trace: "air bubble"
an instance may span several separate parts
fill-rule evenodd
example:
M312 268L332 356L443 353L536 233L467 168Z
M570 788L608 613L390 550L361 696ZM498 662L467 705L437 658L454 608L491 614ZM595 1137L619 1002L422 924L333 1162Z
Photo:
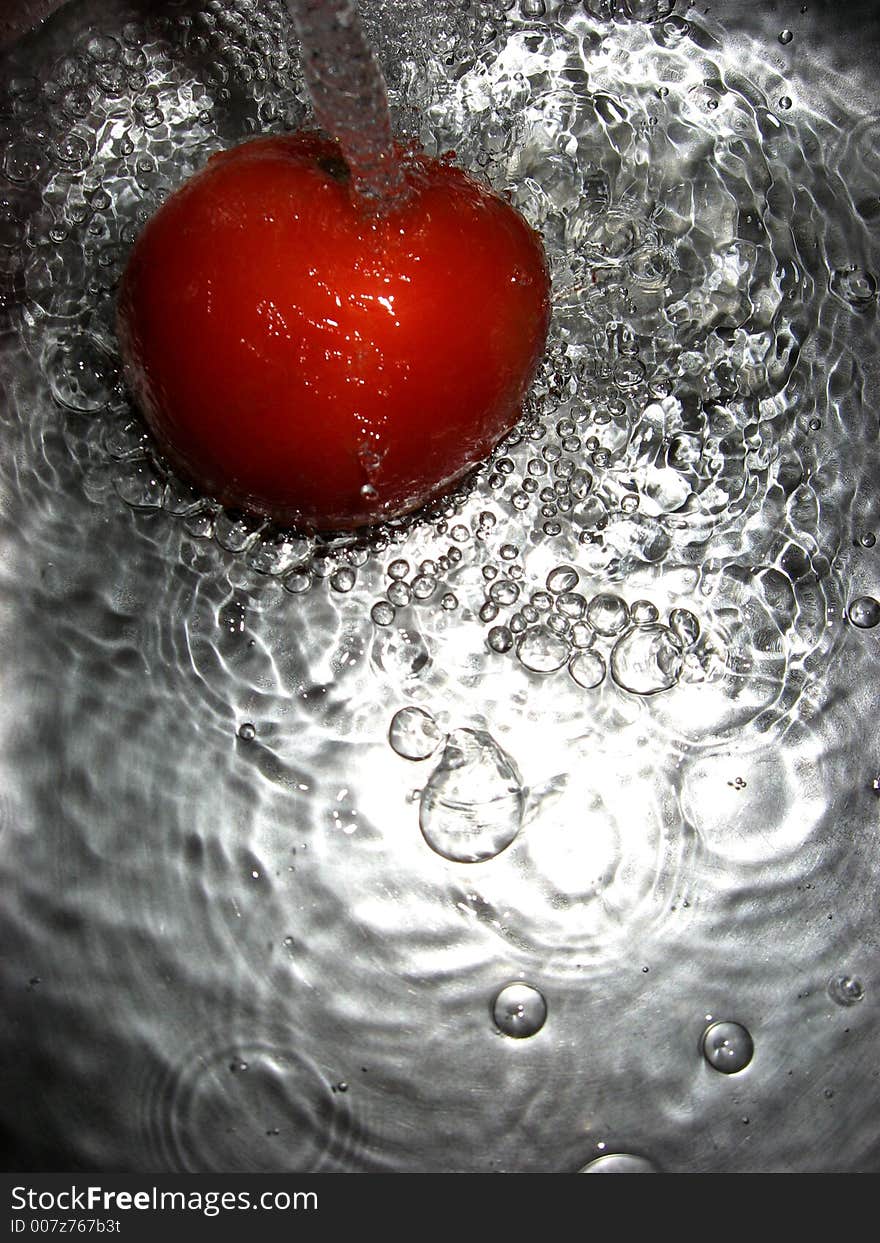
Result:
M585 615L587 608L587 602L585 597L579 593L573 592L567 592L557 597L556 606L559 613L572 620L579 620Z
M569 633L569 640L573 648L583 649L591 647L594 638L594 634L591 627L585 622L575 621L571 626Z
M863 310L875 302L877 295L877 279L873 274L860 267L854 265L843 269L836 270L831 277L830 286L832 293L856 310Z
M875 628L880 622L880 602L873 597L866 595L855 599L848 605L847 615L853 626L862 629Z
M352 590L357 580L356 572L352 567L344 566L338 569L330 575L329 582L331 589L339 593L346 593Z
M39 181L47 166L44 150L34 144L22 141L10 144L3 153L2 165L3 171L10 181L22 184Z
M394 751L403 758L415 761L424 760L435 752L443 739L444 735L432 716L424 710L416 707L407 707L397 712L392 719L388 734L389 743Z
M519 982L508 984L498 993L492 1004L492 1016L498 1030L507 1036L519 1039L534 1036L544 1025L547 1015L547 1006L545 998L539 990L528 984Z
M487 732L459 728L448 737L441 761L422 791L420 799L419 824L426 841L437 853L452 861L473 863L492 858L508 847L520 831L525 799L520 776L514 762Z
M256 737L256 728L251 722L245 722L239 726L237 733L238 738L242 741L249 742L253 741Z
M547 589L554 594L563 594L572 592L579 580L578 571L569 565L560 565L551 570L547 577L546 582Z
M600 654L589 648L574 655L568 665L570 676L581 688L590 689L598 687L605 678L606 670L605 662Z
M857 978L848 974L844 974L831 977L828 983L827 990L830 997L836 1004L846 1007L852 1006L864 999L865 991L862 982Z
M423 602L432 596L436 590L437 586L436 580L433 576L425 574L419 574L413 579L412 586L412 597Z
M81 413L94 413L106 407L118 377L117 367L113 359L95 339L87 335L63 338L49 349L45 362L46 372L52 394L59 403L68 409Z
M381 671L407 679L420 676L428 667L431 659L425 640L419 632L405 627L392 629L383 629L375 637L372 650L375 663Z
M523 666L533 672L546 674L561 668L569 658L570 652L568 642L544 625L538 625L526 631L517 644L517 657Z
M678 638L672 630L658 623L636 627L617 641L612 651L610 663L613 679L623 690L642 695L651 695L671 688L678 681L683 663L682 647Z
M519 596L520 590L519 585L507 579L498 579L491 584L488 593L489 599L494 603L503 607L507 607L515 603Z
M781 31L778 36L779 42L784 45L790 44L794 36L791 30L786 28Z
M638 1155L622 1153L605 1154L592 1161L579 1172L586 1174L608 1174L612 1173L631 1174L649 1174L658 1172L657 1168L647 1159Z
M391 626L396 616L396 611L394 605L388 601L377 601L373 606L371 610L371 620L377 625L383 627Z
M700 436L687 433L682 433L673 437L670 441L667 454L668 464L674 469L684 473L692 469L699 463L702 453L702 440Z
M142 510L149 510L161 508L164 495L164 483L151 463L142 461L129 464L120 472L114 481L115 490L121 499L133 509Z
M669 625L678 638L683 648L687 648L696 643L700 633L700 623L694 614L684 608L676 608L671 611L669 617Z
M284 589L292 594L302 594L310 589L312 582L312 578L310 572L305 567L295 567L281 579Z
M410 603L412 595L412 591L410 586L402 580L393 580L389 586L387 592L388 601L396 607L405 607Z
M91 153L88 142L82 136L72 133L58 140L53 149L55 157L69 171L83 169L88 164Z
M737 1073L745 1068L751 1061L754 1053L754 1044L749 1031L741 1024L731 1021L719 1021L711 1024L704 1031L701 1040L701 1048L704 1056L711 1066L726 1074Z
M105 63L112 62L119 58L121 51L119 43L112 36L96 33L90 36L85 46L85 52L90 59L97 63Z
M490 649L497 653L504 653L510 650L513 644L513 636L510 629L505 626L495 626L490 629L487 636L487 643Z
M596 632L602 636L611 637L616 635L626 628L630 619L629 609L624 600L614 594L606 593L599 593L590 603L587 610L587 620Z
M642 599L634 602L630 607L630 612L631 620L637 625L644 625L657 621L659 617L659 611L652 601Z

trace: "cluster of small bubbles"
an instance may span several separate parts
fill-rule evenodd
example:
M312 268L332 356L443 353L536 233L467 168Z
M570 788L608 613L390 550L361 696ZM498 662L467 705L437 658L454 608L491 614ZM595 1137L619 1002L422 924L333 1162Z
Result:
M525 803L525 794L516 764L487 732L462 728L454 731L447 737L440 763L427 782L420 794L419 825L428 846L451 861L473 863L492 858L508 847L520 831Z
M733 1021L716 1021L707 1026L701 1038L701 1049L704 1057L711 1066L725 1074L739 1073L751 1062L754 1052L754 1045L750 1032L742 1025Z
M400 710L393 716L389 729L388 738L392 749L403 758L415 761L426 759L435 752L443 740L444 734L431 714L422 709L411 706Z
M863 311L876 303L878 286L877 279L872 273L855 265L833 271L830 281L830 290L853 309Z
M544 1026L547 1015L547 1005L546 1000L540 991L527 983L516 982L506 985L495 997L491 1006L492 1017L498 1030L506 1036L519 1039L534 1036Z
M846 1007L852 1006L863 1000L865 993L864 986L858 978L848 974L833 975L828 982L827 990L830 997L836 1004Z
M847 615L852 625L860 629L868 629L876 627L880 621L880 601L873 597L867 595L854 598L847 607Z

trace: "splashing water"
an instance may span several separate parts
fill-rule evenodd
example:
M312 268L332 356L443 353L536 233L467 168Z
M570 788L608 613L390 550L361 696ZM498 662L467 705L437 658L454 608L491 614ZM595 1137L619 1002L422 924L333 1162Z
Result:
M385 82L374 50L364 35L355 0L287 0L302 44L303 70L318 124L338 141L358 196L378 209L388 209L407 194L402 167L394 147Z

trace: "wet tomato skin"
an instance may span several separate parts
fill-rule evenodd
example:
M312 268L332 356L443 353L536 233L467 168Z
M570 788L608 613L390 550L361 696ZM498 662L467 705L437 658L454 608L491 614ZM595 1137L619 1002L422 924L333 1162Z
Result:
M215 157L161 206L135 243L119 292L117 330L128 383L162 451L183 475L227 505L266 515L283 524L314 529L344 529L376 522L412 510L444 491L481 460L514 424L545 345L549 316L549 278L541 242L514 208L447 161L410 153L407 164L408 198L383 217L367 212L353 197L334 143L314 133L256 139Z

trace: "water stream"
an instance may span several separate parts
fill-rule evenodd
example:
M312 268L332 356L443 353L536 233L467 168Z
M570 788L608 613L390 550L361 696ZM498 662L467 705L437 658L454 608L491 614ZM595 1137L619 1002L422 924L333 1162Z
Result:
M402 168L395 152L385 82L373 48L365 37L357 8L352 0L290 0L290 10L303 52L301 62L315 118L321 128L337 139L352 175L353 185L361 199L382 208L400 198L405 192Z

